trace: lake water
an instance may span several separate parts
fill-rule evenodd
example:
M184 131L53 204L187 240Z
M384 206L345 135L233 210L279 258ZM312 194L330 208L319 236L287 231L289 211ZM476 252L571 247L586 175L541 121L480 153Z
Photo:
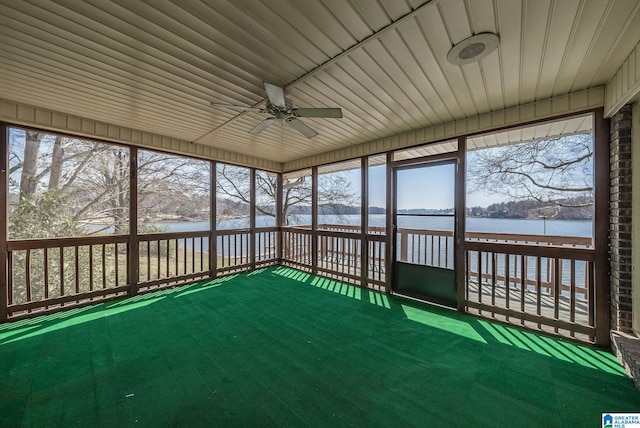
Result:
M560 220L479 218L469 217L467 221L467 232L486 232L574 236L587 237L592 236L593 223L589 220ZM441 230L453 230L454 218L447 216L432 216L428 217L412 216L398 216L398 226L407 228ZM153 225L167 232L194 231L209 230L209 221L196 222L157 223ZM318 224L335 224L360 225L360 216L350 216L320 215ZM248 228L249 224L246 218L222 220L218 223L218 229ZM380 215L369 215L369 225L375 227L385 227L386 215ZM274 226L274 218L263 216L255 218L258 227ZM289 222L293 225L307 225L311 223L311 215L301 215Z
M588 237L592 236L593 221L529 219L467 218L467 232L488 232ZM403 228L438 230L453 230L454 218L450 216L398 216L398 226ZM154 225L167 232L200 231L209 229L209 221L195 222L156 223ZM329 224L360 225L360 216L333 216L321 215L319 219L319 224ZM218 229L240 229L249 227L247 218L220 220L217 225ZM226 239L224 246L233 254L235 245L241 245L247 249L249 244L247 235L242 235L237 243L234 239ZM580 286L586 286L585 266L583 262L576 262L576 283ZM369 225L385 227L386 215L369 215ZM258 227L268 227L274 225L274 219L270 217L257 217L256 222ZM289 221L296 225L309 225L311 221L311 215L301 216ZM527 278L535 278L535 260L528 261ZM566 284L570 281L568 265L566 269L562 269L561 276L562 282ZM209 246L206 237L202 243L202 247L197 243L196 251L201 251ZM505 257L501 255L497 261L497 269L503 269ZM191 249L191 240L177 242L180 248L186 244L188 249ZM476 269L476 258L470 260L472 272ZM448 260L453 260L453 247L450 247ZM218 237L218 248L221 248L222 237ZM547 268L543 266L542 273L544 278ZM435 251L444 252L444 247ZM263 248L261 252L266 252L267 248ZM410 245L409 254L413 251ZM445 254L441 254L443 261Z

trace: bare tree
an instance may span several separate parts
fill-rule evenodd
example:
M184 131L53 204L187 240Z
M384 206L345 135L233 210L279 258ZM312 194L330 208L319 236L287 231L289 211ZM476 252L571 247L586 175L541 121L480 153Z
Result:
M311 176L303 174L288 178L283 178L282 200L283 224L288 225L296 221L301 212L309 212L312 202ZM343 215L346 209L356 201L356 195L346 174L338 173L325 174L319 182L318 191L318 203L334 214ZM221 164L218 165L216 185L217 193L223 200L234 201L246 205L250 204L250 169ZM256 175L256 194L262 196L256 199L256 211L258 215L273 217L276 215L275 204L277 193L277 175L259 171ZM226 209L233 210L234 206L228 203L224 205ZM236 214L241 213L242 209L236 205Z
M19 200L22 200L35 194L37 187L38 160L41 142L43 134L38 132L27 131L24 148L24 154L22 164L22 172L20 184Z
M593 141L590 134L579 134L552 139L536 141L475 151L468 155L468 175L471 185L471 190L479 190L488 193L504 195L514 200L532 199L542 203L566 207L585 207L593 204Z
M60 180L61 180L64 162L65 145L63 142L63 137L57 136L54 141L53 146L51 164L51 168L49 174L49 182L48 189L58 189L60 186Z
M115 228L115 233L127 233L129 218L129 148L86 140L10 129L10 171L12 175L20 174L20 180L10 179L13 197L11 223L12 237L17 238L66 236L70 234L87 233L78 226L89 223L104 225L97 232ZM197 204L208 203L208 184L203 189L202 182L208 183L209 174L204 171L201 164L209 165L209 163L188 158L140 150L138 166L138 204L139 216L143 218L157 218L157 213L186 214L185 207L197 210ZM28 214L46 205L47 214L40 216ZM29 227L21 223L30 223Z

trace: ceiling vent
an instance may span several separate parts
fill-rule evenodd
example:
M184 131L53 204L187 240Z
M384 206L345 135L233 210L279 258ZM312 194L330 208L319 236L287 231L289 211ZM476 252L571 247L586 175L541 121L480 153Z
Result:
M447 55L447 60L454 65L462 65L477 61L487 56L499 46L499 38L496 34L490 33L479 33L461 41L450 50Z

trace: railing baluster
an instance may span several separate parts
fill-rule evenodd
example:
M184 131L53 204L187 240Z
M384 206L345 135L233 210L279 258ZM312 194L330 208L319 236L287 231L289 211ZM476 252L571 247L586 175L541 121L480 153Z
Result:
M496 303L496 273L497 275L496 268L497 255L496 253L492 253L491 262L491 303L494 307ZM496 314L491 314L494 315Z
M44 262L44 298L47 299L49 298L49 258L48 256L49 252L49 248L44 248L44 256L43 254ZM91 264L91 260L90 258L90 262ZM45 309L47 308L46 306Z
M75 290L76 294L80 294L80 290L79 259L79 246L75 245L77 246L74 246L75 268ZM76 303L79 303L79 300L77 300Z
M469 294L470 283L471 279L470 272L471 257L472 252L466 250L465 265L466 271L464 287L465 299L466 300L468 301L470 299Z
M7 255L8 261L7 259L8 267L7 277L8 282L7 287L8 285L7 296L7 302L8 306L13 305L14 282L13 273L14 269L13 262L14 257L13 256L13 251L8 251Z
M537 255L536 260L536 314L541 316L541 284L542 280L541 273L541 257ZM538 322L538 328L541 328L541 324Z
M101 254L101 258L102 288L105 289L106 287L106 245L102 243L101 249L102 253Z
M587 289L588 311L588 322L590 326L594 326L594 319L595 313L594 309L595 307L595 303L594 299L595 293L594 279L593 270L593 262L587 262L587 266L586 279L588 285Z
M562 270L562 265L563 261L555 257L553 265L555 269L553 273L554 282L553 287L554 285L554 317L556 320L559 319L560 294L561 293L560 286L562 278L560 274ZM558 334L558 328L559 327L555 326L554 331Z
M237 249L238 251L238 245L237 241L238 235L234 233L233 236L233 241L234 245L233 252L233 260L234 260L233 264L234 266L238 264L238 254Z
M27 248L26 252L25 263L25 270L26 292L26 298L27 302L31 302L32 298L31 281L31 250ZM28 311L31 312L31 310Z
M65 294L65 289L64 291L65 286L64 273L64 251L62 246L60 247L59 248L59 253L60 257L59 257L60 279L60 296L64 296ZM60 306L64 306L64 302L63 304Z
M147 269L147 273L146 280L149 281L151 280L151 242L152 241L148 240L147 239L146 244L147 264L146 262Z
M191 239L191 249L192 247L191 256L191 272L189 273L195 273L196 269L195 268L195 264L196 256L195 258L196 239L197 238L193 237Z
M93 266L93 245L89 245L88 249L89 265L89 290L92 291L94 290Z
M576 261L571 259L570 270L570 322L575 322L575 317L576 313L575 309L576 307ZM574 336L575 334L572 330L570 335Z
M527 272L528 274L527 260L526 256L522 255L520 257L521 274L520 289L520 294L521 312L525 314L525 299L526 297L525 292L526 286L527 288L526 282ZM524 318L521 319L521 324L524 325Z
M174 263L175 267L175 271L174 275L179 275L179 257L180 253L179 249L178 240L177 238L174 240L175 244L175 259Z
M114 286L116 287L120 285L119 263L119 245L120 244L116 243L114 244L115 250L114 249L115 257L115 281Z
M170 241L168 238L166 241L166 274L165 278L169 278L171 276L170 273L170 264L171 266L170 259L170 255L171 251L170 246Z
M478 258L477 262L478 272L478 300L481 304L482 302L482 252L478 250L477 254Z
M437 265L434 264L435 251L435 244L434 246L435 240L434 242L435 236L433 235L430 236L431 254L431 265L434 266L439 266L439 264ZM425 242L426 240L426 235L425 237Z
M505 287L505 305L508 310L510 307L510 262L511 254L504 254L505 259L505 263L504 267L505 275L504 283ZM506 320L509 321L509 314L506 315Z
M187 237L182 240L184 246L183 251L183 272L182 272L185 276L187 273L188 260L187 251ZM178 245L179 240L176 240L176 245ZM176 272L177 276L178 272Z

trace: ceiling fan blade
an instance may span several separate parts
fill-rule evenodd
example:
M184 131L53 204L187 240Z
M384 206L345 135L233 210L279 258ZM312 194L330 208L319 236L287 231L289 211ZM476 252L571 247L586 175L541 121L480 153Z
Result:
M252 129L249 132L253 134L257 134L261 132L273 123L276 119L272 117L271 117L262 121L256 126Z
M286 119L287 124L294 128L308 138L312 138L319 134L303 122L294 117L290 117Z
M235 110L245 111L264 112L266 111L264 109L251 107L234 105L218 103L210 102L211 106L217 108L227 108Z
M296 108L292 110L296 117L322 118L341 118L343 117L341 108Z
M286 108L286 103L284 93L284 89L275 85L265 82L264 81L264 86L269 100L271 104L282 109Z

